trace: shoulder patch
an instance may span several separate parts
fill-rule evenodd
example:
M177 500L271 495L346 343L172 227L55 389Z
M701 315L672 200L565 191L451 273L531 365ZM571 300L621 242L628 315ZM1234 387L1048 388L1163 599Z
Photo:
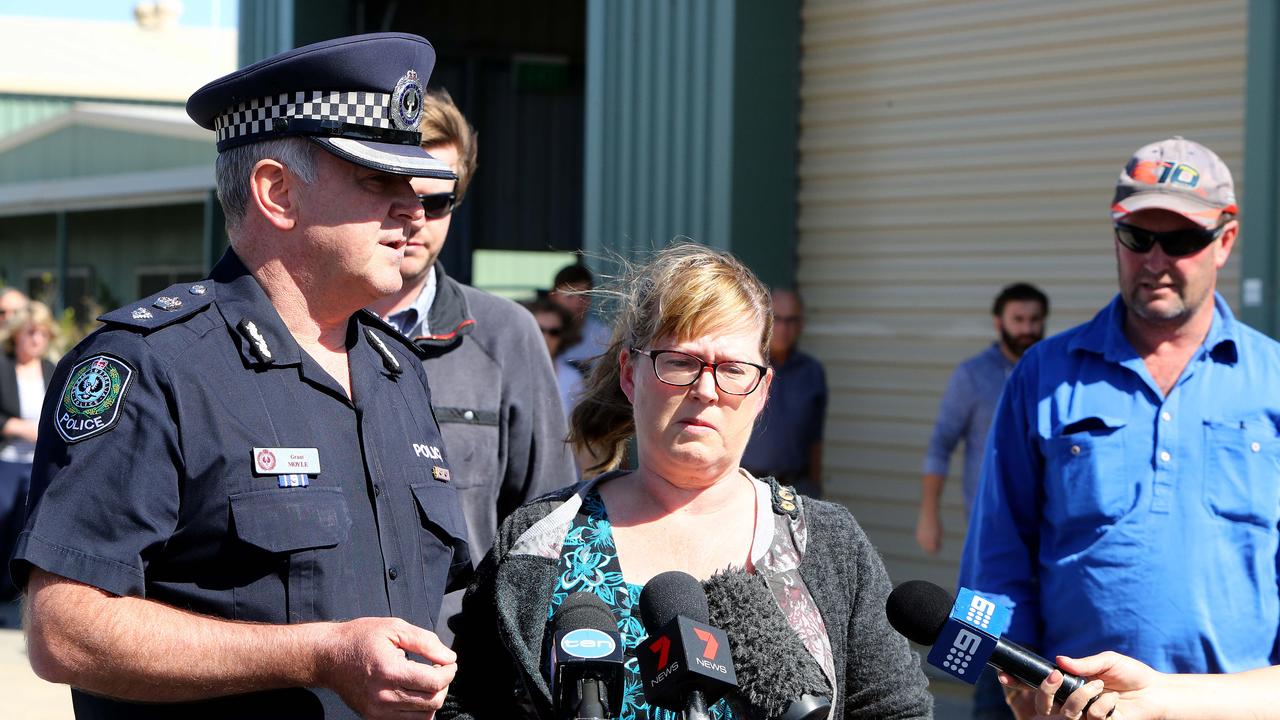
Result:
M126 326L145 331L155 330L185 319L211 304L214 299L214 284L207 280L194 283L178 283L156 294L129 304L102 315L98 319L103 322Z
M356 314L358 321L364 325L380 330L386 340L391 341L391 345L397 345L406 348L411 358L420 358L420 350L413 340L406 337L395 328L376 314L366 309L361 309Z
M59 434L67 443L75 443L108 431L118 423L125 394L129 387L134 370L128 363L111 355L99 354L82 361L72 368L61 394L55 423Z

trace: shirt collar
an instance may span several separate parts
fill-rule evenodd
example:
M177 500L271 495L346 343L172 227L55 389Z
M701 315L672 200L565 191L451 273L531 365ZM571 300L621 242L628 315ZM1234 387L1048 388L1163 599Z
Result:
M1118 363L1138 356L1124 333L1124 325L1127 308L1118 292L1111 302L1091 320L1073 337L1068 346L1069 352L1086 351L1102 355L1105 360ZM1233 314L1223 297L1215 291L1214 296L1214 313L1210 329L1203 344L1210 357L1216 361L1233 364L1238 360L1237 346L1239 330Z
M1001 349L998 341L993 343L982 353L993 366L1003 369L1007 374L1014 367L1014 363L1010 361Z
M390 324L397 328L403 335L410 337L429 334L429 313L434 301L437 291L436 269L434 265L429 269L426 281L412 304L403 310L390 314L384 319Z

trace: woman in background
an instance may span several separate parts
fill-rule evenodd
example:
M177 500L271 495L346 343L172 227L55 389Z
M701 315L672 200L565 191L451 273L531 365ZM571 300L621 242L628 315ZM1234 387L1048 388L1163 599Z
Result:
M46 388L55 368L49 356L58 330L49 308L41 302L33 301L9 315L4 326L0 357L0 559L0 601L12 599L18 593L9 576L8 561L25 519L25 507L38 428Z

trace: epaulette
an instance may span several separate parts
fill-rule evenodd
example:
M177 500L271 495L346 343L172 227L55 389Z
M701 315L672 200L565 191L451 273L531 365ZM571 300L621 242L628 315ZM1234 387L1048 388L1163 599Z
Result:
M121 307L98 317L100 321L149 332L166 326L189 317L212 303L214 299L214 284L208 281L175 284L158 293Z
M361 321L381 331L389 338L406 347L412 356L417 357L419 351L413 341L406 337L394 326L388 323L375 313L362 308L357 314Z

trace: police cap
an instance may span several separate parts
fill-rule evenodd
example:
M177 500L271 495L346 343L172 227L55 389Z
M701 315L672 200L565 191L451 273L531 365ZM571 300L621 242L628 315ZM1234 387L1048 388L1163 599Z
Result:
M419 128L424 90L435 63L435 50L425 38L405 33L376 33L334 39L294 49L263 60L211 82L195 92L187 102L186 111L196 123L215 132L219 152L245 144L285 136L305 136L340 158L368 167L400 175L452 179L456 176L447 166L421 149Z

